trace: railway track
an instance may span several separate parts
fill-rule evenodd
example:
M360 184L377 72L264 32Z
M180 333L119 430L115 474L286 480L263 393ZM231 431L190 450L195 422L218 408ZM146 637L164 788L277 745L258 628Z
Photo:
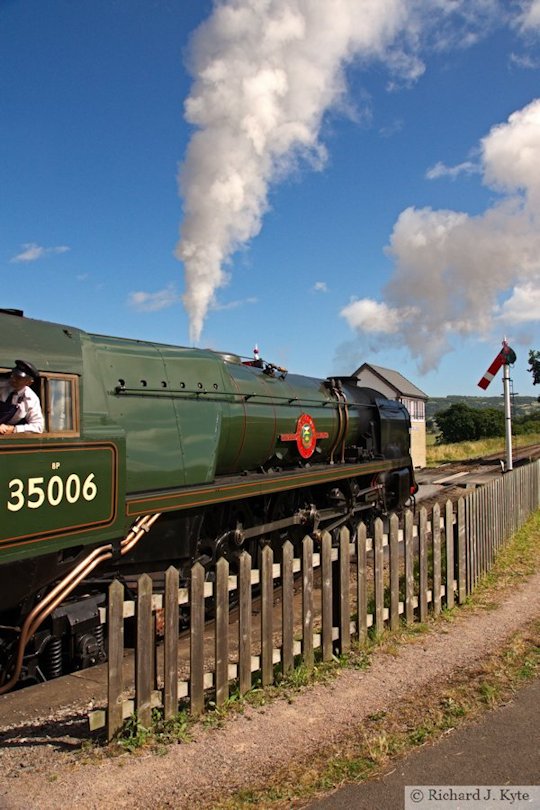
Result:
M482 486L503 474L504 453L494 453L483 457L443 464L437 467L425 468L418 472L416 478L420 488L416 498L417 505L425 506L429 510L436 502L443 503L448 499L454 501L461 497L469 490ZM515 448L513 452L513 466L516 467L540 459L540 444L533 444L520 448Z

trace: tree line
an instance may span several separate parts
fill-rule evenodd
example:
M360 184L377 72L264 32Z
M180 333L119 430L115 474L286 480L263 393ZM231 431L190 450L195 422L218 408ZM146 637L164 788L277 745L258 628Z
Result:
M437 412L432 419L428 419L426 425L428 429L438 428L439 434L437 440L438 444L478 440L486 438L501 437L505 435L505 413L495 408L473 408L464 403L454 403L448 408ZM512 432L517 435L524 434L540 433L540 416L525 415L520 417L512 416ZM529 370L533 379L533 385L540 384L540 351L530 349L529 354ZM516 362L514 353L511 363Z
M494 408L477 409L461 403L456 403L435 415L434 420L429 420L427 424L428 429L435 426L439 429L438 443L454 443L464 441L472 441L487 438L505 436L505 416L503 412ZM517 435L522 434L540 433L540 418L525 416L512 419L512 432Z

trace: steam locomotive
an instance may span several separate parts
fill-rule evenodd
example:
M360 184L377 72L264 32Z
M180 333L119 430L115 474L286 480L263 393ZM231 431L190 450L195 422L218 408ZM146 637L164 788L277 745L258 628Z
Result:
M40 377L34 387L40 398L45 421L44 433L23 432L0 436L0 694L24 681L39 681L104 659L103 628L99 620L99 606L104 602L107 583L115 576L127 577L134 572L159 572L174 563L187 581L192 563L200 560L210 573L216 559L225 555L233 565L244 548L256 557L264 543L276 544L286 536L298 543L307 532L336 531L345 523L353 530L361 518L402 507L417 491L410 454L410 418L404 406L346 376L320 380L292 374L258 358L247 360L230 354L90 334L69 326L28 319L19 310L0 310L0 374L7 376L17 356L37 367Z

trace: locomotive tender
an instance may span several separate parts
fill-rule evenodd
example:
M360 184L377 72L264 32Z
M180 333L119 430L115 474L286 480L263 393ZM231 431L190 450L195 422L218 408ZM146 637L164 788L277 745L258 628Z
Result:
M410 455L410 419L404 406L360 385L356 378L314 379L293 374L258 359L246 362L234 355L91 334L72 327L28 319L18 310L0 310L0 373L8 373L18 356L34 364L41 374L37 386L46 422L43 434L23 432L0 437L0 693L21 682L53 678L67 669L82 668L104 658L103 632L98 609L105 599L106 585L114 575L164 570L173 563L187 580L192 562L199 560L210 570L217 557L226 555L233 564L243 549L256 556L261 545L289 537L296 543L308 532L333 531L345 523L353 529L360 518L402 507L417 490Z

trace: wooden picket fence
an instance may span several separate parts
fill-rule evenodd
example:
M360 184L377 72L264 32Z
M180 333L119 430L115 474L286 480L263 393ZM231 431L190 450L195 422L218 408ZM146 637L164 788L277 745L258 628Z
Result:
M124 600L124 588L118 581L111 584L107 612L108 642L108 707L90 714L91 729L105 727L110 740L134 712L143 727L150 725L152 708L162 708L166 720L176 716L181 701L188 701L193 716L204 712L206 690L212 690L216 707L227 702L232 681L243 695L252 688L253 673L258 673L262 687L272 685L276 669L288 676L299 663L312 669L318 649L323 662L349 650L352 642L364 642L370 632L421 621L463 602L493 563L497 553L540 504L540 461L517 469L443 507L436 504L429 513L421 507L415 515L407 510L400 520L393 514L385 525L377 518L371 538L363 522L352 539L344 526L333 540L329 533L303 539L300 558L294 558L293 545L286 540L276 563L271 546L262 548L259 569L254 569L248 552L242 553L235 575L230 573L226 558L218 561L213 581L208 581L204 567L198 563L192 567L189 589L179 587L179 572L172 567L166 572L164 593L152 593L152 579L146 574L139 578L136 603ZM135 672L134 685L124 684L124 620L136 616ZM179 606L190 604L188 660L179 659ZM259 601L260 625L253 639L254 613L252 605L254 586ZM163 629L159 656L155 630L157 616ZM215 620L208 625L206 600L211 599ZM234 621L229 609L232 591L237 591ZM295 587L301 590L301 608L295 607ZM282 609L276 607L276 594Z

